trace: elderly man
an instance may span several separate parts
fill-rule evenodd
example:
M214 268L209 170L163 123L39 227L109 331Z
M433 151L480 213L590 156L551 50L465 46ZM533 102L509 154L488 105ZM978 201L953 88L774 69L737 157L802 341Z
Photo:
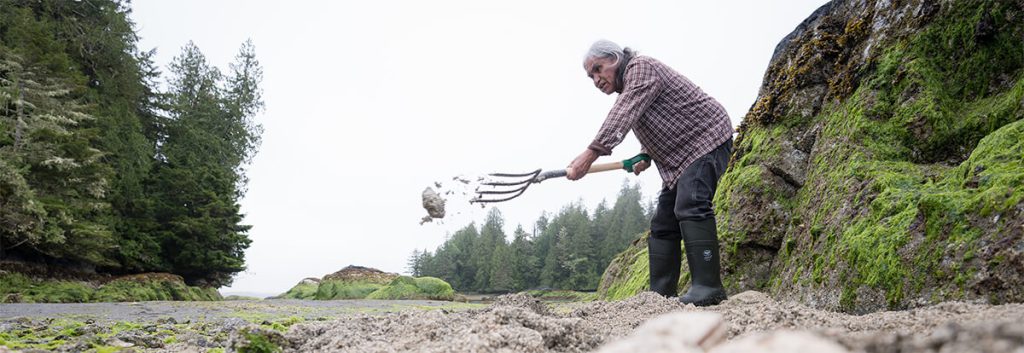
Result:
M657 166L663 181L648 240L651 290L667 297L676 296L681 262L680 240L684 242L691 279L691 288L678 300L700 306L717 304L727 297L720 278L719 249L712 201L719 179L726 169L731 154L733 129L726 111L722 105L685 77L658 60L637 54L629 48L624 49L611 41L601 40L593 44L584 59L584 68L596 87L606 94L619 93L615 103L593 141L568 167L568 179L575 180L582 178L598 156L609 155L629 131L633 132L641 144L643 152L648 154ZM645 161L633 168L637 174L650 166Z

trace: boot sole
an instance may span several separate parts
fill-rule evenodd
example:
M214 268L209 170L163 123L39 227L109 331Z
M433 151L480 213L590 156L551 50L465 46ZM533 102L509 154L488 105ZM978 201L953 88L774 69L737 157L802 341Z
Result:
M680 302L684 304L694 304L695 306L702 307L706 306L717 305L728 298L725 296L712 296L712 297L690 302L685 301L680 298Z

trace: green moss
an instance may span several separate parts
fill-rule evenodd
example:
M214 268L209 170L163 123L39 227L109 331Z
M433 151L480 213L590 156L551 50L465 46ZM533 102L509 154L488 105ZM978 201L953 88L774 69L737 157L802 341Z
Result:
M1022 12L1011 3L996 1L963 1L944 8L924 30L901 41L893 41L857 75L836 67L840 77L830 81L830 89L850 88L837 96L843 98L811 118L758 119L772 116L774 102L790 98L785 83L798 83L812 53L828 54L828 41L835 39L840 46L867 33L863 20L849 19L842 36L822 35L815 42L803 43L788 67L770 68L769 92L754 107L737 140L737 156L721 181L715 202L722 240L734 246L746 238L746 230L730 222L735 212L750 212L754 196L777 202L790 217L772 276L772 290L785 290L785 286L826 286L834 275L841 284L840 306L850 311L859 307L857 293L866 287L883 293L891 309L903 306L904 301L931 286L949 286L945 296L962 295L977 269L971 262L977 255L978 239L1000 233L999 217L1015 210L1024 200L1024 103L1024 50ZM775 193L765 184L764 166L777 158L779 143L802 133L809 126L821 127L807 172L807 183L792 196ZM979 37L976 31L983 18L995 29L988 38ZM842 81L856 76L860 84ZM949 267L949 259L965 265Z
M431 299L436 300L453 300L455 292L449 283L441 279L433 277L416 277L416 286Z
M106 345L102 346L96 346L93 348L96 353L113 353L127 351L130 351L123 347L109 346L104 346Z
M317 295L319 287L319 284L309 283L300 283L290 289L285 293L276 298L289 299L302 299L306 300L311 299L317 299ZM324 292L324 296L328 296L328 293ZM333 297L333 292L329 294Z
M0 276L0 302L47 303L61 303L88 302L94 289L84 282L58 281L38 281L18 273L7 273Z
M868 204L869 214L854 220L843 228L839 246L831 250L844 253L847 264L857 269L851 279L853 283L883 289L891 307L897 307L906 294L903 287L907 278L914 288L921 288L922 276L911 276L910 270L936 267L944 255L953 255L969 262L972 253L969 248L983 232L971 225L970 218L1008 211L1022 202L1024 193L1019 187L1024 180L1024 149L1021 142L1023 121L1018 120L1003 127L979 142L969 158L954 169L938 165L922 165L903 160L885 161L851 158L845 167L828 166L829 170L820 172L839 178L850 175L870 182L870 189L875 196ZM940 242L916 256L913 264L902 260L900 252L911 238L915 222L924 224L925 247ZM1019 79L1016 87L1008 92L986 99L991 102L1021 101L1024 97L1024 79ZM1019 115L1020 107L1003 104L1008 111L991 112L1001 104L984 104L983 108L993 115ZM969 105L960 110L967 117L976 116L979 105ZM848 120L864 119L854 114L842 117ZM962 287L966 282L962 274L955 283ZM944 249L953 249L954 253L945 253ZM836 193L840 198L845 193Z
M13 349L32 349L55 350L82 335L81 328L86 324L79 321L67 319L54 319L43 326L0 332L0 347L5 347Z
M326 280L321 282L317 289L315 299L322 300L349 299L364 299L371 293L384 286L376 283L330 280Z
M649 262L647 244L649 232L645 232L641 237L640 241L636 242L625 250L617 255L601 280L599 288L604 290L598 292L599 296L606 300L622 300L649 289ZM616 271L609 275L608 271Z
M248 342L240 347L238 347L238 353L273 353L282 351L281 347L274 343L272 340L265 336L254 332L247 332L244 336Z
M440 279L432 277L425 277L415 278L407 276L399 276L393 280L387 285L382 287L366 296L366 299L418 299L441 300L450 300L454 299L454 291L448 283Z
M83 281L36 280L18 273L0 274L0 302L47 303L115 302L163 300L182 300L199 301L220 300L220 295L215 288L202 288L186 286L183 282L158 276L152 279L119 279L97 286Z
M848 286L843 287L840 299L840 308L843 310L848 312L856 310L856 304L857 300L856 289L857 286Z
M259 324L261 327L272 330L280 332L286 332L288 328L295 324L305 321L305 319L301 317L295 316L291 316L283 319L261 320L260 319L258 323L254 320L249 320Z

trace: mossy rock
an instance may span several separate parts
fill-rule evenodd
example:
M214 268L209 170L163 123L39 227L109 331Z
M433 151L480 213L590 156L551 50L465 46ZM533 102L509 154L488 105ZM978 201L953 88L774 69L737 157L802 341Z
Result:
M455 294L450 284L440 279L432 277L422 277L416 278L385 272L371 268L356 266L347 266L346 268L326 276L321 280L314 278L306 278L287 292L274 298L330 300L351 299L417 299L440 300L455 300Z
M316 290L315 295L313 299L324 300L351 299L364 299L371 293L383 287L383 285L377 283L354 281L326 280L321 282Z
M273 353L282 352L284 347L288 346L288 341L280 332L270 329L249 327L241 329L233 333L227 344L235 351L241 353Z
M385 272L372 268L350 265L336 272L323 277L322 281L337 281L350 282L371 283L385 285L389 283L398 276L398 274Z
M731 293L752 289L830 309L861 313L885 309L900 309L947 300L983 300L993 303L1024 301L1024 252L1018 246L1024 237L1024 127L1024 9L1012 2L975 0L943 2L917 0L879 7L872 2L834 1L822 7L779 45L767 72L757 103L744 120L729 170L721 180L715 202L722 245L724 281Z
M384 272L373 268L350 265L338 271L323 277L316 291L314 299L323 300L350 299L364 299L371 293L385 286L399 276L398 274Z
M0 276L0 302L43 303L123 302L132 301L174 300L185 301L210 301L223 299L216 288L204 288L187 286L180 276L165 274L143 274L118 277L103 283L69 280L50 280L36 279L17 273L7 273Z
M432 277L419 277L415 278L407 276L400 276L387 285L378 289L366 296L366 299L407 300L446 300L450 301L454 299L455 293L450 284L438 278Z
M274 297L271 299L301 299L305 300L316 299L317 292L321 281L317 278L305 278L286 292L280 295Z

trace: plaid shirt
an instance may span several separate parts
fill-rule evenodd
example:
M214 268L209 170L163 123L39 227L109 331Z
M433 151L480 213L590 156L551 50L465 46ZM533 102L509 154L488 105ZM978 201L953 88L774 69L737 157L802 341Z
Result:
M624 76L624 87L594 140L589 147L600 155L610 155L613 148L620 143L628 132L632 130L642 146L642 152L649 154L656 165L663 180L663 188L674 189L676 180L691 163L731 138L733 131L727 112L722 105L681 74L661 62L647 56L637 56L628 62Z

